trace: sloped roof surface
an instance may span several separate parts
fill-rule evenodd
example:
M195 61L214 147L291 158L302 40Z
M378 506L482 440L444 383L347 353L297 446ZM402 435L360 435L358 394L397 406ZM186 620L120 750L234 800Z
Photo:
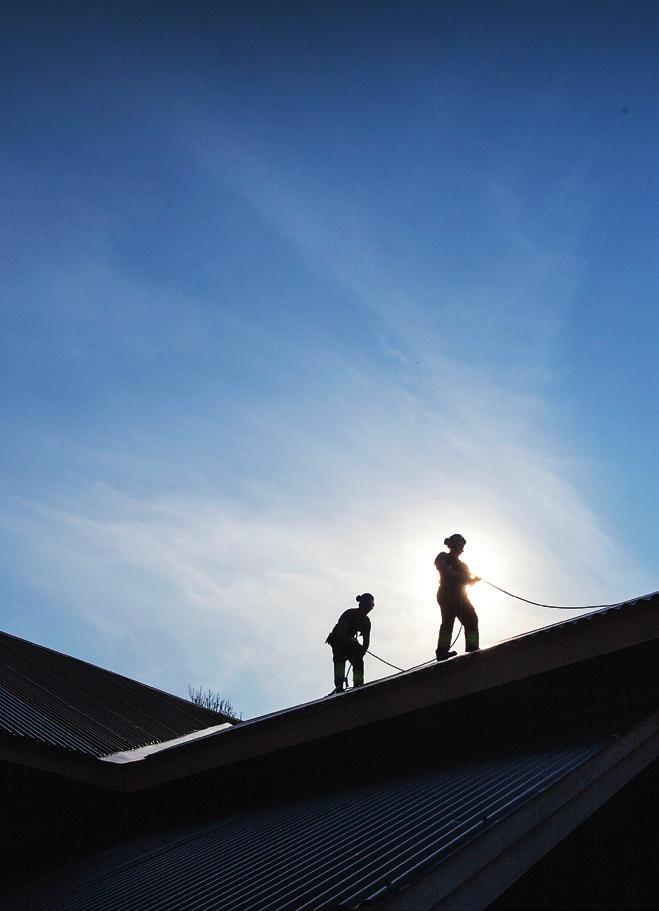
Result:
M130 766L110 770L106 762L84 768L52 767L53 756L39 755L39 744L62 747L80 756L101 757L175 739L202 728L212 728L231 719L116 674L0 632L0 733L15 735L14 744L33 744L32 763L42 767L118 790L134 791L249 758L353 729L533 675L659 637L659 593L654 593L550 625L440 664L434 661L371 681L365 686L328 699L318 699L245 721L228 730L182 745L170 744L170 748Z
M434 659L398 672L387 671L379 663L367 658L373 673L383 672L383 677L374 676L358 691L350 687L330 699L323 697L241 721L241 732L251 727L257 727L271 720L287 716L302 715L310 709L323 706L329 708L334 701L355 697L364 697L375 688L382 689L396 685L401 681L416 679L428 672L434 673L440 670L461 668L467 674L467 662L488 659L524 648L525 644L541 640L560 640L565 632L573 628L598 627L610 620L620 617L637 616L639 625L645 624L644 612L650 610L659 611L659 590L645 595L582 614L522 633L485 647L479 653L458 653L458 657L439 663ZM651 639L655 633L649 628L643 638ZM578 658L572 657L565 663L571 663Z
M500 645L510 642L514 642L521 639L555 634L558 629L595 622L607 617L624 613L636 612L639 608L643 608L657 601L659 597L659 590L621 602L601 607L587 608L588 612L580 613L573 617L555 622L504 640ZM561 608L565 610L579 610L579 608Z
M404 884L408 879L443 862L455 849L477 837L490 825L543 792L605 748L606 736L565 734L560 740L542 745L519 744L504 752L454 758L436 768L408 773L369 785L367 772L360 773L360 785L278 806L261 808L174 834L163 845L162 832L155 833L152 841L129 842L69 872L69 887L57 893L67 878L61 870L56 881L43 880L25 907L17 897L14 907L61 911L156 911L184 908L188 911L315 911L359 907L364 903Z
M130 771L130 789L148 786L199 771L243 761L247 758L331 736L337 733L362 728L366 725L394 719L413 711L482 692L554 669L567 667L596 656L602 656L639 643L654 641L659 637L659 593L654 593L519 635L471 654L464 654L445 662L433 661L371 681L357 689L351 688L340 694L307 702L244 721L230 729L183 747L166 751Z
M177 737L231 719L185 700L74 658L0 632L0 732L95 757Z
M323 753L333 741L348 765L354 757L332 735L332 716L343 711L333 729L340 733L378 721L385 722L368 730L378 741L346 785L344 774L327 778L320 752L306 754L322 771L310 797L300 797L297 766L291 766L288 785L295 798L284 799L278 777L278 803L242 804L241 811L211 811L208 805L222 806L221 788L209 803L201 790L205 819L188 824L191 791L180 792L186 813L152 821L153 830L66 867L12 890L11 907L16 911L175 911L343 911L401 901L416 909L417 891L430 881L445 895L454 894L457 871L472 881L479 864L490 870L486 845L498 841L515 853L521 824L536 826L546 838L546 823L564 804L573 826L659 753L659 718L650 704L655 685L643 668L656 668L657 594L560 623L454 661L415 668L349 693L256 719L200 741L176 747L133 765L146 770L169 757L180 764L184 777L202 769L218 770L221 750L211 754L207 763L195 760L199 751L236 744L237 777L227 782L249 785L244 761L247 756L265 756L268 765L257 766L255 775L270 767L267 753L324 738ZM551 696L570 711L576 702L568 697L574 662L587 669L578 680L586 692L600 680L616 680L608 671L633 648L637 675L628 681L629 693L616 718L585 701L579 715L562 717L552 727L528 727L513 713L504 748L470 738L450 740L455 753L427 751L424 730L441 745L442 714L420 716L416 710L473 692L479 693L507 681L519 691L521 682L547 669ZM28 676L18 659L44 658L39 673L56 677L47 662L70 662L87 699L95 693L99 705L82 705L90 717L118 702L123 710L146 711L141 700L161 698L195 712L192 705L113 674L17 640L0 636L0 660L6 650L15 676ZM408 718L429 722L405 753L405 762L388 766L405 770L386 774L378 759ZM47 702L25 700L29 708L52 717L54 681L29 678ZM11 705L14 712L24 693L15 685ZM264 732L254 749L245 750L258 731ZM58 705L66 703L67 692L58 690ZM158 808L171 791L156 795ZM654 712L639 725L639 713ZM282 770L293 754L283 753ZM0 668L0 685L9 670Z

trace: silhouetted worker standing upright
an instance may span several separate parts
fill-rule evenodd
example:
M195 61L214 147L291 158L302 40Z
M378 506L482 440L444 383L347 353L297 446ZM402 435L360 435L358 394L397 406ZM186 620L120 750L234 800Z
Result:
M343 692L345 680L345 661L350 661L353 671L353 687L361 686L364 682L364 656L368 649L370 640L371 623L368 614L375 607L375 600L373 594L366 593L356 596L359 608L348 609L341 615L336 625L328 636L326 641L332 648L334 668L334 675L335 693ZM357 638L358 634L363 635L361 644Z
M470 652L479 651L479 640L478 617L474 608L466 594L465 587L480 581L479 577L473 576L466 564L459 559L467 540L461 534L454 534L444 540L444 544L449 548L448 552L440 552L435 559L435 564L440 576L440 583L437 595L437 599L441 612L441 622L436 653L437 660L442 661L456 653L449 652L454 624L456 618L463 624L465 635L465 651Z

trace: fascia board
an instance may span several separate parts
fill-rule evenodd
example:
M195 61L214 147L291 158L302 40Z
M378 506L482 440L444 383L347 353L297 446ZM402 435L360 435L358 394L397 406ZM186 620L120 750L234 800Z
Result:
M0 760L17 765L53 774L110 790L126 791L124 778L119 767L101 763L98 759L55 747L24 737L5 735L0 738Z

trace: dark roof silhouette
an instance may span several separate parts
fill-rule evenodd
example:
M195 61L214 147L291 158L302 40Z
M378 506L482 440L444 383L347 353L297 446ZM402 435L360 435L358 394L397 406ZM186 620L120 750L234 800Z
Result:
M93 793L111 793L123 808L120 827L107 836L112 845L88 850L80 860L60 864L13 886L5 895L14 911L46 908L50 911L168 911L288 911L485 908L599 811L643 777L659 756L659 593L534 631L453 661L427 664L351 691L238 724L192 741L179 741L151 754L106 755L78 765L30 759L31 765L50 769L49 781L94 782ZM597 874L602 883L609 868L619 881L621 857L626 845L640 865L623 885L636 901L653 874L642 835L629 819L618 816L615 842L608 855L602 839ZM583 875L578 851L568 861L568 877ZM101 804L93 823L112 814ZM48 783L40 793L56 794Z

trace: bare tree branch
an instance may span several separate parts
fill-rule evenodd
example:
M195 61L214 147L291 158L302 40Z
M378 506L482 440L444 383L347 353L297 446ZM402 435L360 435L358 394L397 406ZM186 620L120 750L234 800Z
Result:
M188 685L188 692L189 698L193 703L229 717L238 720L242 720L242 713L238 714L229 700L221 696L218 692L200 687L195 689L190 685Z

